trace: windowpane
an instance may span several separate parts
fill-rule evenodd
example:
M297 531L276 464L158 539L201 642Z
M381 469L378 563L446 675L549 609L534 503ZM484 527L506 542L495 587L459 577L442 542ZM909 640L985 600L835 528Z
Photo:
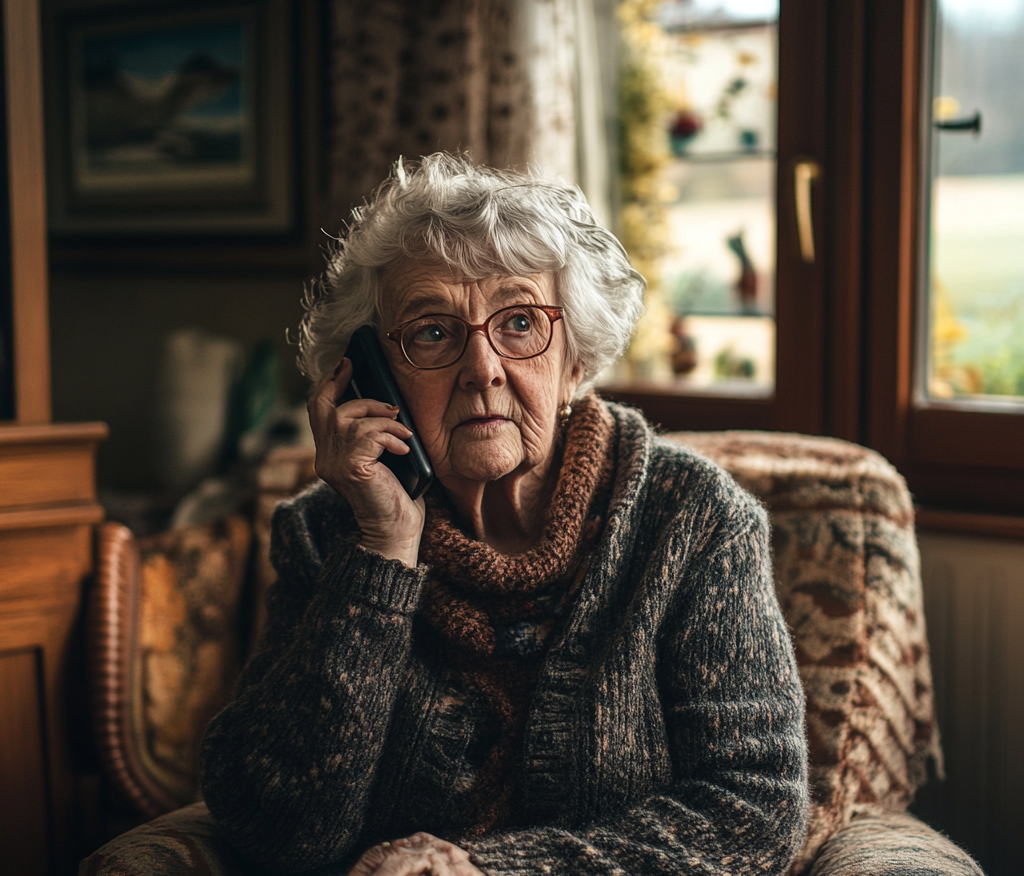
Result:
M932 163L927 395L933 399L1024 401L1024 86L1024 0L940 0L936 15L932 107Z
M655 53L663 98L658 131L664 151L656 185L648 188L660 205L661 234L664 243L654 264L646 266L657 301L649 302L649 312L661 324L645 326L631 352L631 360L644 366L639 377L660 379L683 391L721 394L770 395L774 388L775 356L774 296L775 210L774 199L777 73L776 0L678 0L660 5L656 21L660 34ZM651 228L643 228L642 234L660 236Z

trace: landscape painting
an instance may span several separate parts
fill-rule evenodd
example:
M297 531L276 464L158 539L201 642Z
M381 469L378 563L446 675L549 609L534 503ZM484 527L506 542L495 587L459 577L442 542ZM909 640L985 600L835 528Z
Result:
M292 0L52 0L44 12L48 168L48 222L52 246L76 259L103 259L103 247L148 240L162 247L197 246L201 239L292 234L297 224L297 162L296 43L300 13Z
M255 79L252 22L243 10L233 16L222 13L212 20L198 12L192 20L134 21L80 29L71 40L71 112L72 188L81 195L205 186L237 188L251 183L256 175Z

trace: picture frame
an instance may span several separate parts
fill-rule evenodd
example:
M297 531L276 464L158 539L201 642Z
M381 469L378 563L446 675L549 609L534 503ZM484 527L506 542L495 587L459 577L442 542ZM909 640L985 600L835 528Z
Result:
M288 0L205 0L201 2L103 2L99 0L64 0L53 8L48 25L50 56L47 96L48 136L48 205L50 234L58 242L177 239L288 236L297 224L292 3Z

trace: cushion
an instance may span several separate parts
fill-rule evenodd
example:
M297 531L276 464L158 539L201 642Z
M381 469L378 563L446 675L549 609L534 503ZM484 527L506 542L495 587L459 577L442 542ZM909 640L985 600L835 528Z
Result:
M861 815L835 834L823 847L809 876L984 876L983 872L973 859L948 839L909 814L903 813L887 813L880 815Z
M941 773L941 752L935 716L911 498L901 475L877 453L840 440L779 433L721 432L713 433L675 433L669 436L717 462L767 505L772 523L773 562L778 597L792 634L807 703L812 811L808 837L792 871L805 872L827 839L859 815L903 811L930 774Z
M100 757L108 780L144 815L152 817L198 799L198 746L206 724L228 699L240 668L242 635L240 612L242 588L250 543L250 526L244 518L233 516L218 521L176 528L161 534L136 540L128 528L115 523L103 523L98 532L96 581L89 595L88 645L95 729Z
M242 876L246 872L234 853L220 835L216 823L204 803L199 802L167 814L122 835L101 848L83 861L79 869L79 876L184 876Z

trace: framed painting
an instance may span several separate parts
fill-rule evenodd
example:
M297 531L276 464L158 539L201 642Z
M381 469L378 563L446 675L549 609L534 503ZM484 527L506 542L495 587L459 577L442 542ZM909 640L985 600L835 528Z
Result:
M295 224L294 114L292 104L292 15L288 0L208 0L202 3L120 3L66 0L55 7L49 23L51 57L48 96L49 224L55 237L157 237L197 235L287 234Z

